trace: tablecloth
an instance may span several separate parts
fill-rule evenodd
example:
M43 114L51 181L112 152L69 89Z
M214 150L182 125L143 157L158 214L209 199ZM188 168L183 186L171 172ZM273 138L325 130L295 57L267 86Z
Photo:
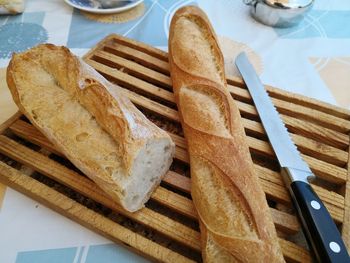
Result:
M342 0L316 0L313 8L302 23L296 27L281 29L268 27L257 22L250 16L248 7L243 4L241 0L219 0L215 1L205 0L147 0L129 15L102 17L82 12L69 6L62 0L27 0L24 14L13 16L0 16L0 123L17 110L12 101L4 80L5 69L13 52L20 52L40 43L47 42L68 46L76 55L82 55L109 33L120 34L166 50L169 25L172 16L179 7L192 4L201 7L208 15L218 35L224 52L229 73L235 74L232 64L233 57L231 52L237 45L249 52L261 74L262 81L267 84L311 97L350 109L350 2ZM147 260L111 242L15 191L0 184L0 262L143 262Z

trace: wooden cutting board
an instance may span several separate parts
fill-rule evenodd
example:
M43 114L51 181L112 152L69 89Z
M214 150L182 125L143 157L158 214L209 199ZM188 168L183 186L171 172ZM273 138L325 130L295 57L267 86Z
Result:
M0 127L0 181L68 217L116 242L121 243L150 259L168 262L180 262L201 261L199 228L190 194L189 159L172 90L167 53L144 44L116 35L111 35L104 39L84 57L85 61L111 81L121 86L126 94L136 106L158 125L169 132L176 144L176 156L173 166L144 209L135 213L128 213L111 200L90 180L77 169L37 130L19 112ZM350 243L350 207L349 156L350 111L271 87L266 87L271 97L299 150L317 177L312 185L325 204L337 224L348 247ZM265 134L250 96L242 80L238 78L227 78L228 88L240 109L250 149L261 184L265 192L277 230L285 259L289 262L310 262L311 260L288 194L278 170L277 161Z

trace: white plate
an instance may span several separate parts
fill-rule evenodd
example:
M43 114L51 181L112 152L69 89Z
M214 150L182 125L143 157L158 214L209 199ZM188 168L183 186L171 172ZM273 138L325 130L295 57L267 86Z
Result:
M104 14L108 14L117 13L128 10L134 7L143 2L143 0L137 0L131 1L128 3L122 4L122 6L114 8L110 8L106 9L94 7L90 0L65 0L65 2L71 6L80 10L81 10L93 13Z

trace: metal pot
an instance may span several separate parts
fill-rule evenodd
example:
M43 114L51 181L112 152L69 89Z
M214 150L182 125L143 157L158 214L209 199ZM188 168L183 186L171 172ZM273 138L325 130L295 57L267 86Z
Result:
M243 0L244 3L251 6L251 13L254 18L260 22L267 25L275 27L289 27L297 25L304 17L306 13L310 10L315 0Z

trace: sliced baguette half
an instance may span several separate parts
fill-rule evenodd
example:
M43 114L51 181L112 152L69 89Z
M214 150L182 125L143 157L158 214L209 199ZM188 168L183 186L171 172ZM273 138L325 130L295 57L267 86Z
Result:
M49 44L42 44L23 53L13 55L7 70L7 82L15 102L30 121L37 128L76 166L85 174L94 181L117 202L121 204L125 209L132 212L142 208L171 165L175 147L169 135L151 122L122 94L121 88L109 82L87 64L75 56L66 47L60 47Z

